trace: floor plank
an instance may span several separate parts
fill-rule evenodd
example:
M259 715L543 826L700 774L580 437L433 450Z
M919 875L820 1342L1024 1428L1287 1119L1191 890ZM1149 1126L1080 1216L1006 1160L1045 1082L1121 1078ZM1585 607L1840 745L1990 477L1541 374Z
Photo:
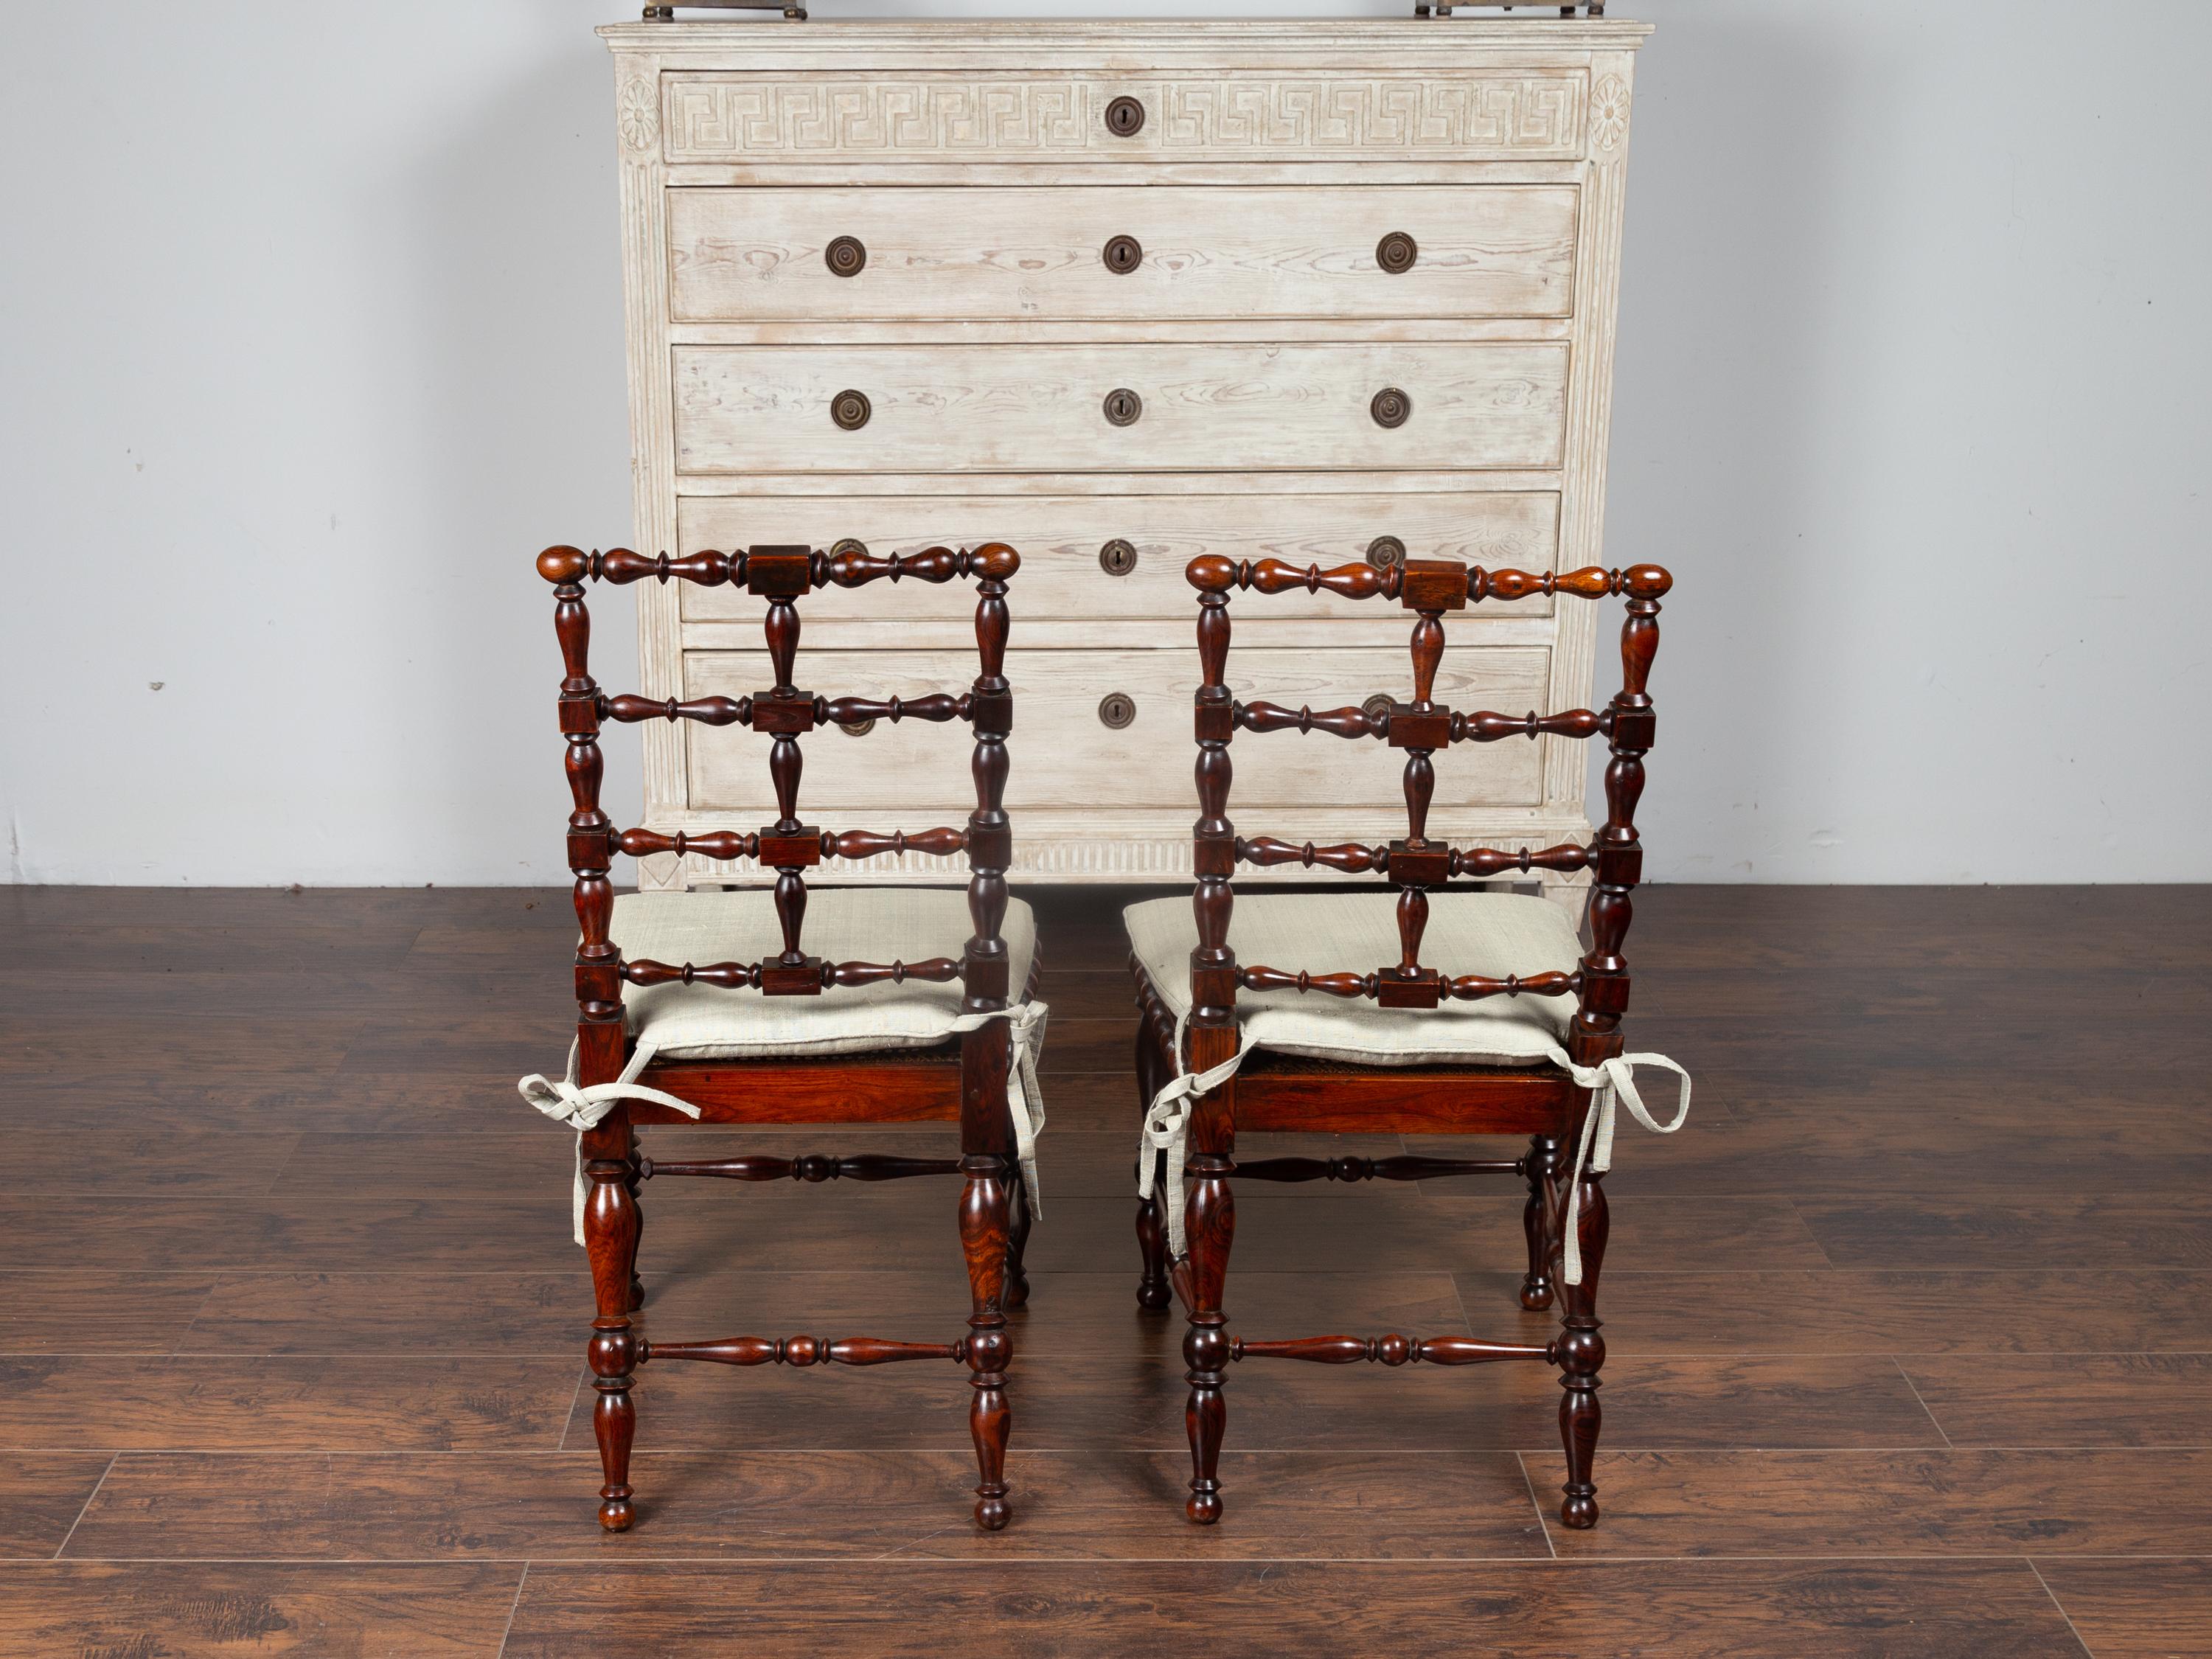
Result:
M1960 1356L1902 1356L1899 1363L1951 1443L1962 1446L2212 1446L2212 1354L2050 1354L2018 1356L1997 1364Z
M397 1369L389 1357L179 1357L38 1356L0 1358L0 1447L265 1450L441 1450L461 1449L554 1449L559 1445L582 1369L576 1360L495 1358L415 1358Z
M523 1575L520 1565L319 1565L196 1563L189 1566L70 1562L0 1567L0 1649L21 1659L160 1659L188 1655L192 1659L274 1659L282 1656L408 1656L410 1659L496 1659Z
M1179 1518L1188 1470L1188 1454L1094 1451L1072 1455L1016 1449L1007 1462L1017 1519L1003 1535L981 1534L971 1522L974 1462L970 1452L819 1450L811 1455L730 1453L641 1453L632 1467L641 1519L633 1534L607 1536L596 1525L597 1455L457 1452L407 1456L270 1454L255 1457L246 1481L234 1458L207 1454L122 1454L68 1540L69 1558L416 1560L428 1547L441 1559L477 1560L871 1558L888 1553L950 1559L1147 1559L1163 1553L1193 1559L1536 1559L1550 1553L1517 1459L1504 1453L1364 1454L1227 1452L1222 1479L1242 1495L1236 1525L1189 1529Z
M2038 1557L2033 1562L2094 1659L2201 1659L2212 1654L2212 1559L2130 1561L2080 1560Z
M1576 1558L1652 1554L1727 1555L1899 1555L1984 1553L2180 1553L2199 1549L2212 1524L2212 1452L2194 1450L1820 1452L1745 1450L1611 1454L1601 1449L1595 1474L1603 1520L1583 1533L1551 1528L1559 1554Z
M986 1628L1000 1652L1031 1656L1155 1652L1182 1645L1225 1659L1273 1659L1288 1650L1557 1659L1628 1654L1664 1659L1739 1659L1816 1654L1823 1659L2080 1659L2081 1648L2033 1574L2021 1562L1485 1564L1478 1574L1457 1565L1353 1562L1207 1565L1170 1560L1141 1564L1030 1563L635 1568L554 1565L532 1571L507 1642L507 1659L579 1659L615 1650L708 1655L815 1656L829 1651L936 1657L946 1651L947 1631Z

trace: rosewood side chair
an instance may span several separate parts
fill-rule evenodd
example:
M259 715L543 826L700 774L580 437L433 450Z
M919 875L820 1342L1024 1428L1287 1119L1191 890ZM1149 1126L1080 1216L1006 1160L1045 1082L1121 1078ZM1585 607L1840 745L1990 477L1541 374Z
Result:
M981 1526L997 1530L1010 1519L1004 1463L1010 1432L1007 1310L1027 1299L1021 1259L1036 1202L1032 1140L1042 1119L1034 1061L1045 1010L1033 997L1037 962L1033 917L1006 890L1012 830L1003 805L1013 697L1003 671L1016 551L996 543L879 556L849 543L828 554L797 545L657 557L555 546L538 557L538 573L554 586L556 626L566 669L558 699L574 805L567 838L580 936L574 971L580 1012L567 1079L525 1079L525 1098L578 1130L577 1240L588 1249L597 1300L588 1351L603 1474L599 1521L611 1532L632 1526L633 1380L647 1361L699 1360L738 1366L954 1361L967 1366ZM632 1322L644 1298L636 1271L642 1182L660 1176L876 1181L957 1173L965 1178L957 1214L973 1305L965 1335L947 1343L743 1336L710 1341L649 1341ZM661 700L605 694L589 674L586 580L624 585L647 579L739 586L766 601L763 627L775 686L750 696ZM855 588L878 580L975 581L980 672L966 694L884 699L817 696L795 685L799 600L817 588ZM767 736L778 820L755 832L669 833L615 827L599 805L601 724L657 719L745 727ZM907 720L969 723L975 805L964 825L906 833L821 830L799 817L802 735L822 727ZM961 1157L957 1160L869 1155L656 1163L641 1151L637 1127L687 1121L750 1124L957 1121ZM772 890L613 893L608 873L616 852L753 860L776 872ZM966 891L909 887L809 890L805 874L830 857L857 860L906 853L967 856ZM967 934L959 955L931 954Z
M1621 1053L1630 977L1621 952L1642 858L1633 817L1656 727L1647 684L1668 573L1655 566L1537 574L1426 560L1323 568L1204 556L1188 567L1199 603L1194 896L1146 902L1126 912L1140 1011L1136 1061L1147 1115L1139 1154L1140 1304L1164 1310L1172 1292L1186 1306L1192 1522L1218 1520L1226 1369L1248 1358L1458 1365L1526 1358L1559 1366L1567 1475L1561 1519L1579 1529L1598 1519L1593 1467L1604 1349L1595 1298L1609 1224L1600 1176L1609 1165L1615 1098L1652 1129L1678 1128L1689 1103L1686 1074L1674 1122L1656 1123L1634 1090L1632 1066L1672 1060ZM1527 1268L1518 1300L1528 1310L1563 1304L1562 1330L1547 1344L1336 1335L1250 1341L1228 1336L1224 1287L1236 1223L1232 1181L1413 1180L1507 1174L1526 1180ZM1432 701L1448 611L1536 594L1626 598L1622 690L1604 710L1523 716L1453 710ZM1396 599L1412 612L1413 697L1322 711L1236 699L1227 681L1231 592L1294 591ZM1607 820L1592 843L1513 851L1455 848L1426 836L1437 753L1457 743L1601 735L1610 741ZM1237 835L1228 816L1233 736L1289 731L1381 740L1402 751L1407 835L1382 846L1299 844ZM1527 1135L1526 1154L1509 1158L1236 1158L1239 1130ZM1492 878L1534 871L1595 872L1587 952L1567 912L1543 897L1444 889L1454 878ZM1398 892L1233 895L1238 864L1380 873ZM1447 966L1423 964L1425 939Z

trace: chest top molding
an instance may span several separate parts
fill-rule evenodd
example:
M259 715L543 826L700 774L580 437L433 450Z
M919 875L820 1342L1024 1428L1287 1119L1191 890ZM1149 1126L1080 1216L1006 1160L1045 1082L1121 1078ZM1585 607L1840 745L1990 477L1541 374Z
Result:
M1157 75L1184 64L1352 70L1368 65L1432 70L1523 61L1532 64L1587 62L1590 53L1634 51L1651 31L1648 23L1620 18L1395 20L945 19L927 20L817 19L807 21L627 22L602 26L597 32L617 54L650 54L665 68L729 70L879 68L891 70L1052 69L1124 75Z

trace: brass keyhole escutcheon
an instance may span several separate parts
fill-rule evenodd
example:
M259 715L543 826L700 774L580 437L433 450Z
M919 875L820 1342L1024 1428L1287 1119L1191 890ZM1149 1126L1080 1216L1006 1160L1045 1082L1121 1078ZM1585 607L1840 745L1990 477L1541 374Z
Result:
M858 275L866 265L867 255L864 244L856 238L841 235L831 241L825 251L825 259L830 273L840 277L851 277Z
M1137 239L1126 235L1115 235L1106 243L1103 251L1103 262L1109 270L1117 274L1129 274L1138 269L1143 258L1143 249Z
M1127 539L1115 538L1105 543L1099 550L1099 564L1109 575L1118 577L1127 576L1135 569L1138 561L1137 550Z
M1364 701L1361 706L1364 713L1372 720L1382 720L1387 719L1393 708L1393 699L1386 694L1377 694Z
M873 717L860 721L840 723L838 729L848 736L856 738L865 736L872 730L877 722Z
M1406 549L1402 541L1393 536L1385 535L1376 538L1370 544L1365 553L1366 562L1376 568L1387 570L1402 565L1406 556Z
M832 400L831 411L833 420L839 428L848 431L860 429L868 422L872 414L872 405L866 395L858 390L848 389L838 393Z
M1108 394L1103 401L1103 412L1109 423L1117 427L1125 427L1136 423L1142 413L1143 405L1141 397L1135 391L1126 388L1118 388Z
M1125 693L1115 692L1104 696L1098 706L1098 717L1102 724L1109 730L1122 730L1133 723L1136 712L1133 699Z
M1387 387L1376 393L1370 403L1370 415L1376 424L1387 429L1401 427L1411 416L1412 404L1409 395L1399 387Z
M1403 232L1393 232L1384 236L1377 244L1376 258L1382 270L1389 274L1401 274L1413 268L1418 258L1418 246L1413 237Z
M1121 137L1133 137L1144 127L1146 112L1141 101L1132 96L1118 96L1109 103L1104 114L1105 124L1110 133Z

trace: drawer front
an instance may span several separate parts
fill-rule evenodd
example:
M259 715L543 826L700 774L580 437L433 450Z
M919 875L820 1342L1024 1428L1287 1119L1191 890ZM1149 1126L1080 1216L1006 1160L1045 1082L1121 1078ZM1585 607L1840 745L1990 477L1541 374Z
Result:
M1589 102L1587 72L1580 68L1487 66L1431 71L1200 71L1183 74L1008 73L671 72L661 76L662 155L672 164L1031 161L1060 161L1572 159L1583 155ZM639 82L623 95L625 131L650 144L650 91Z
M1158 623L1163 645L1188 645L1195 599L1183 571L1201 553L1334 565L1362 559L1379 537L1396 538L1408 556L1545 572L1556 568L1560 497L1550 492L1441 495L1355 494L1280 498L1262 515L1249 496L684 497L678 503L678 542L683 553L777 544L825 547L849 536L883 553L931 544L1006 540L1024 560L1009 593L1016 641L1027 622L1045 619ZM877 583L854 591L825 591L802 605L809 639L828 637L846 621L963 626L974 611L972 584ZM1403 639L1409 620L1396 605L1297 592L1237 599L1231 611L1238 632L1286 621L1321 621L1356 631L1343 642ZM763 602L741 592L681 584L678 599L684 621L759 623ZM1486 619L1550 617L1553 600L1538 595L1513 604L1482 605L1452 617L1454 631Z
M1200 676L1195 651L1014 651L1007 664L1017 701L1006 798L1010 808L1079 807L1194 810L1191 702ZM826 829L910 830L963 822L975 798L968 769L972 741L964 724L882 723L861 738L833 729L808 737L800 816ZM1388 807L1401 799L1403 756L1373 740L1287 732L1237 737L1231 816L1246 833L1333 839L1331 809ZM1410 667L1404 649L1283 650L1263 647L1231 649L1228 678L1240 698L1330 707L1359 702L1376 692L1410 695ZM972 653L802 650L798 681L820 695L904 696L967 688L976 672ZM774 817L764 738L735 728L696 728L689 736L690 803L693 812L732 811L731 828L749 828ZM1447 651L1437 683L1437 697L1457 708L1522 713L1545 706L1550 653L1540 647L1479 647ZM1540 797L1540 747L1518 738L1483 745L1463 744L1437 758L1437 805L1536 805ZM746 696L769 682L765 652L694 651L685 653L685 695ZM1102 719L1102 702L1116 693L1128 700L1130 720L1115 727Z
M1571 309L1578 196L1574 186L1249 187L673 189L667 193L672 316L678 320L1370 318L1563 318Z
M679 346L673 349L676 457L679 472L1070 471L1150 470L1551 469L1561 465L1568 349L1564 343L1317 344ZM1411 405L1395 426L1377 422L1375 399L1395 388Z

